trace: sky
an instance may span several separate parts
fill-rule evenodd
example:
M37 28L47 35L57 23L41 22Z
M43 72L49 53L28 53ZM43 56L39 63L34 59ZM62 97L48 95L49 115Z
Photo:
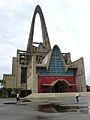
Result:
M90 86L90 62L89 58L90 44L90 0L0 0L0 79L3 79L3 74L11 74L12 70L12 57L16 57L16 55L17 49L24 50L26 50L28 41L31 23L31 22L36 5L40 5L41 8L43 12L46 24L49 37L52 49L55 44L57 44L58 45L62 53L67 52L65 53L70 52L71 54L71 58L72 62L82 57L84 58L84 63L86 79L86 84ZM43 42L42 37L40 19L38 13L36 16L35 24L34 37L33 41L37 42Z

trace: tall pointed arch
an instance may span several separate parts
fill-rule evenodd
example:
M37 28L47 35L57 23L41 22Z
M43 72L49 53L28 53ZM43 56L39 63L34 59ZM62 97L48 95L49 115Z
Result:
M42 10L41 9L39 5L37 5L34 12L32 20L30 32L29 37L27 48L28 53L29 52L32 52L33 47L32 46L33 40L34 30L34 26L35 22L36 14L39 13L41 25L42 35L43 41L43 45L45 49L47 52L51 50L51 47L48 34L45 21Z

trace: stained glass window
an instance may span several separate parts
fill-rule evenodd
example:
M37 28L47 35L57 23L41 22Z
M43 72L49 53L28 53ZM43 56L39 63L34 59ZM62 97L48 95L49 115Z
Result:
M37 69L39 76L73 76L73 70L71 69L67 69L69 70L65 71L64 64L61 56L60 51L58 47L58 46L55 45L53 49L50 61L49 66L47 71L46 68L39 68Z

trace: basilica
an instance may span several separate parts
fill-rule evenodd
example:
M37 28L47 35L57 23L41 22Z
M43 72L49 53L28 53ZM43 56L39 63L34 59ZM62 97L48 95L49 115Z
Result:
M49 38L45 21L41 7L38 5L37 5L34 11L34 13L32 19L29 37L26 50L17 50L17 56L12 58L12 74L4 74L3 77L4 81L5 79L5 83L4 87L6 88L7 92L10 92L18 90L27 94L34 93L52 93L71 92L75 92L77 91L82 92L86 92L86 82L85 77L84 60L82 57L77 60L76 59L73 63L71 60L71 56L70 52L66 53L61 52L60 48L61 47L55 44L52 49L51 46ZM41 24L42 36L42 42L33 42L35 19L38 12L39 15ZM36 45L37 43L37 47Z

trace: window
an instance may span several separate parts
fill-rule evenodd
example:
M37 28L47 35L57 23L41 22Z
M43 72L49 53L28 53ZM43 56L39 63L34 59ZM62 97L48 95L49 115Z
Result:
M21 83L26 83L27 71L27 67L21 67Z

